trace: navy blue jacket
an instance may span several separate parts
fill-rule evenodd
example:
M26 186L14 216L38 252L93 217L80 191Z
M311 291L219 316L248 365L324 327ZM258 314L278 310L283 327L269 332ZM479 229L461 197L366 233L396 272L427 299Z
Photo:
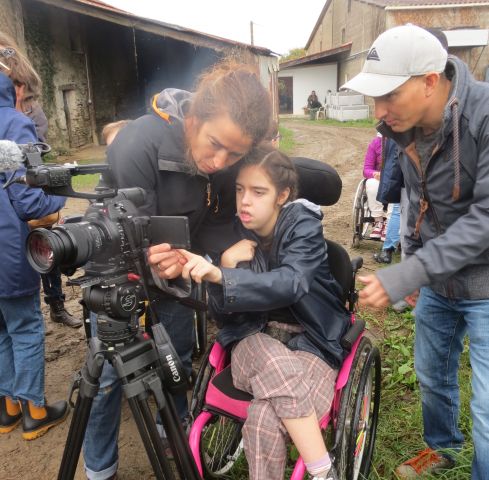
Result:
M383 163L377 196L376 200L384 204L395 203L400 203L401 189L404 185L403 176L399 162L400 150L394 141L389 138L385 138L385 142L383 146L385 150Z
M25 244L29 229L27 219L40 218L61 209L65 202L65 198L45 195L41 189L32 188L19 184L14 184L4 190L2 187L13 172L2 172L0 176L0 266L0 298L7 298L31 295L40 289L40 275L32 269L28 263L25 251ZM10 140L19 143L37 142L37 137L34 125L28 117L15 110L15 90L10 79L4 75L0 73L0 140ZM26 170L20 169L15 172L15 176L21 176Z
M218 335L218 341L225 346L263 329L267 321L267 312L287 307L297 322L304 327L305 332L292 338L287 346L293 350L307 351L320 357L333 367L338 368L343 361L346 353L339 342L350 326L350 315L340 300L341 288L330 272L319 207L315 211L310 208L317 206L301 199L288 205L282 209L275 227L273 243L267 255L260 247L259 239L254 233L243 228L242 235L259 243L249 268L222 268L223 278L222 285L209 284L209 306L221 329Z

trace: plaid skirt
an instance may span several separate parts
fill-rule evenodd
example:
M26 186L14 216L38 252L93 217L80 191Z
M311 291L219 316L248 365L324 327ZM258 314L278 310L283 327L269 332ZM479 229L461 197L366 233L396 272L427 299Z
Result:
M248 411L248 417L243 427L244 447L249 466L249 478L253 480L283 480L286 460L288 435L281 418L298 418L309 416L314 411L319 419L330 409L333 398L335 382L338 372L316 356L307 352L290 350L283 343L263 333L257 333L240 341L234 349L231 358L231 365L234 387L250 393L254 396Z

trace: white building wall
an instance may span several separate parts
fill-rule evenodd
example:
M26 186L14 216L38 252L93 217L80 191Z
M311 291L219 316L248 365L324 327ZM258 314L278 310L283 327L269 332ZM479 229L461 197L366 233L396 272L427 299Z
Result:
M292 67L279 72L279 77L293 77L293 115L304 115L303 109L307 104L307 99L313 89L315 90L319 100L323 105L328 89L335 93L337 90L337 64L315 65L299 67Z

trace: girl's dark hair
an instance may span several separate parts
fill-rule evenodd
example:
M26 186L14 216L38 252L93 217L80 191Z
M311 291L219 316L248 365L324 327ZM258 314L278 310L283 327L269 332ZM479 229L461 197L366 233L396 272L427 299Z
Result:
M258 166L263 168L279 193L288 188L291 190L287 200L292 201L296 199L298 194L298 175L294 165L289 157L278 150L273 148L267 143L263 142L252 150L249 154L244 157L240 168L242 169L248 166Z
M231 59L225 59L200 76L188 113L189 116L193 116L202 123L223 114L228 114L231 119L246 135L250 136L254 146L262 141L269 129L272 114L270 96L260 80L255 69L250 65L243 64Z

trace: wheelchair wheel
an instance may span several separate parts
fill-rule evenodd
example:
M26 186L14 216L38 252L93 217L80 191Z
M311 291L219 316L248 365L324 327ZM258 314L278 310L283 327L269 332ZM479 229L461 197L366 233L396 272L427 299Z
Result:
M352 243L352 247L357 248L359 247L360 241L366 237L369 226L370 218L370 214L367 201L365 186L365 178L358 183L353 203L352 218L353 238Z
M335 461L340 480L355 480L368 478L374 449L380 402L381 374L381 364L379 351L368 338L363 337L359 345L353 361L351 374L341 396L341 406L335 433Z
M201 443L200 447L204 478L220 478L218 479L247 478L239 476L240 472L247 472L246 460L244 455L242 435L241 436L242 423L234 419L222 415L216 414L211 418L209 422L204 428L202 432Z

